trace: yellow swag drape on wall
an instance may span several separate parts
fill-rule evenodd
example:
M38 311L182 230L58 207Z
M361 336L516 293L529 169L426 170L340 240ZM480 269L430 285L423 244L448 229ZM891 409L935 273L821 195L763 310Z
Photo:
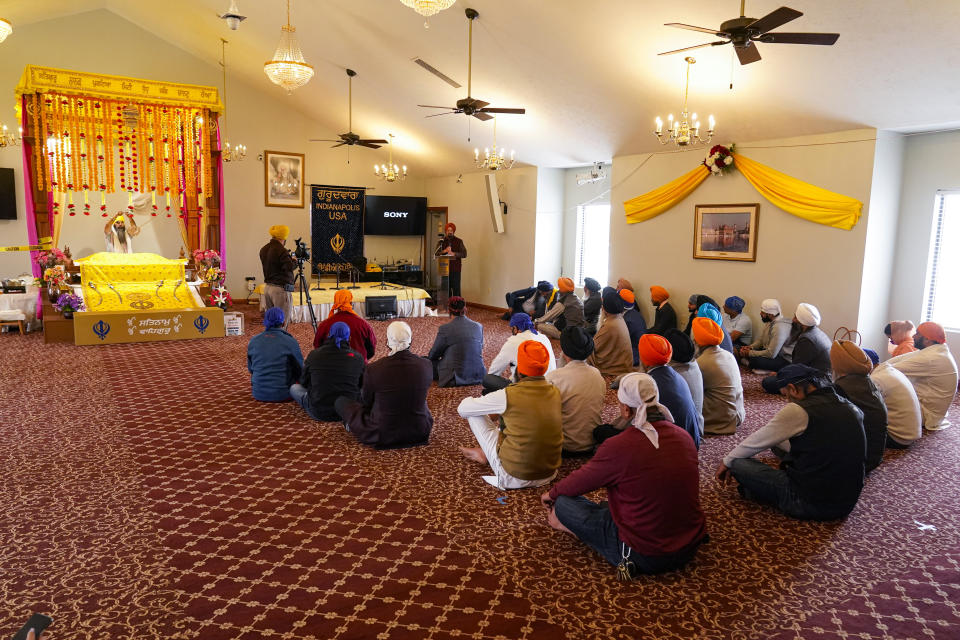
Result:
M677 205L702 183L710 174L709 169L701 163L696 168L680 177L662 186L647 193L624 202L625 211L628 224L636 223L648 220Z
M739 154L733 154L736 167L753 186L767 199L781 209L804 219L821 224L846 230L851 230L859 220L863 204L856 199L832 192L789 176Z

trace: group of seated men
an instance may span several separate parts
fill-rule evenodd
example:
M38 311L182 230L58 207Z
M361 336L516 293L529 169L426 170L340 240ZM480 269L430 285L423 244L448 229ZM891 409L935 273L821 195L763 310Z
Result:
M885 448L906 448L927 430L941 429L957 388L957 367L938 323L891 323L885 330L897 355L881 364L877 354L848 340L830 340L820 328L820 312L811 304L801 303L787 320L775 298L762 301L762 330L755 333L741 297L730 296L720 308L711 297L699 293L688 299L689 319L681 331L664 287L649 288L655 318L648 329L629 281L621 279L615 289L586 278L583 301L576 295L572 280L562 277L555 288L547 283L507 295L511 334L487 368L483 364L483 326L466 317L464 299L450 298L451 320L440 327L427 359L410 353L412 333L406 322L391 322L386 333L391 355L366 365L377 345L371 327L352 310L350 291L338 291L330 317L318 327L313 350L303 362L297 341L282 329L282 311L270 308L263 318L267 330L250 340L248 359L255 399L266 401L297 400L314 420L340 420L361 442L381 448L426 444L433 420L425 401L429 386L481 385L482 395L466 398L458 406L479 446L460 448L464 456L491 469L482 479L501 490L546 486L555 480L563 458L590 457L588 462L541 495L551 527L576 536L617 567L621 577L672 570L685 565L708 536L699 498L698 449L704 435L733 435L745 419L741 366L763 373L762 388L790 401L767 423L728 452L714 474L723 485L735 479L740 495L799 519L830 520L846 517L856 505L867 473L880 464ZM617 389L618 418L608 425L601 418L608 387ZM753 458L767 449L781 460L778 469ZM603 486L608 500L598 504L582 496ZM593 322L586 313L594 300L601 309ZM550 338L558 339L563 356L558 364Z

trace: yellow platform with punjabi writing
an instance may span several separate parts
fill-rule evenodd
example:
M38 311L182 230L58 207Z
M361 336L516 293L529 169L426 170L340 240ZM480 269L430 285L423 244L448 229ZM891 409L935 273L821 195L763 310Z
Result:
M186 259L168 259L152 253L135 253L131 254L100 252L76 261L81 271L81 289L87 310L101 312L119 311L178 310L204 308L187 284L185 274Z
M76 345L93 345L161 341L207 338L221 338L225 336L223 311L215 306L200 309L156 310L135 313L126 311L103 312L95 311L75 312L74 317L74 336Z

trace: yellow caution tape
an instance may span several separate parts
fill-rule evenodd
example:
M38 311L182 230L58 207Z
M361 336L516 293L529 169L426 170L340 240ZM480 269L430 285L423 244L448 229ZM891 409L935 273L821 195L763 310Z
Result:
M43 237L39 239L39 244L31 245L0 247L0 252L11 252L32 251L52 249L52 237Z

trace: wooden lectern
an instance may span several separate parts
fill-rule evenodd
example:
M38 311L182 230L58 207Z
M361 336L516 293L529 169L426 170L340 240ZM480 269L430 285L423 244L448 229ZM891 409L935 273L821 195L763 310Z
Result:
M445 317L449 316L448 306L449 298L449 263L452 256L440 255L436 255L438 274L440 280L437 294L436 307L439 316Z

